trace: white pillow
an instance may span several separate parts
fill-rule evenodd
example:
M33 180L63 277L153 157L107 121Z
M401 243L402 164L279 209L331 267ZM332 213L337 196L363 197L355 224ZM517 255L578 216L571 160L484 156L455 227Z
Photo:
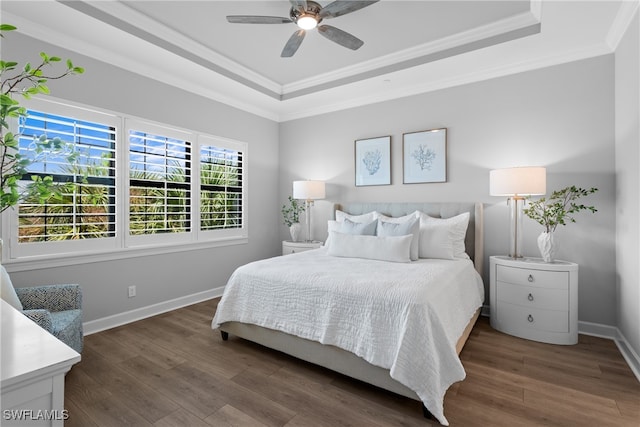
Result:
M366 235L354 235L337 232L331 232L331 244L328 249L328 254L332 256L341 257L359 258L395 262L410 262L410 250L412 235L382 237Z
M355 235L368 235L375 236L376 232L377 224L377 219L370 222L355 222L347 218L345 218L340 224L338 231L342 233L350 234Z
M328 220L328 236L325 242L324 246L329 246L330 242L331 231L340 231L339 226L346 218L353 222L365 223L369 223L375 220L379 215L376 211L372 211L368 213L360 215L352 215L340 210L336 210L335 213L336 220Z
M378 221L376 235L381 237L411 235L412 237L410 251L410 259L413 261L418 260L419 256L419 240L420 226L419 218L415 215L410 216L405 216L405 221L399 221L399 218L391 218L389 220L378 218Z
M375 211L360 215L352 215L347 213L340 210L335 211L336 222L343 222L346 218L354 222L369 223L374 220L378 218L378 213Z
M417 210L410 214L409 214L399 217L390 217L380 213L377 214L377 218L383 220L387 222L392 222L399 223L407 221L413 218L420 218L420 211Z
M451 218L433 218L422 212L420 214L420 231L419 254L420 258L436 258L451 259L458 258L469 259L465 247L464 243L470 215L468 212L463 213Z
M329 246L330 244L331 236L331 232L334 231L339 231L339 229L341 225L341 223L335 220L328 220L327 227L328 231L328 235L325 241L324 246Z
M3 266L0 266L0 297L15 308L21 311L23 310L22 304L18 298L9 276L6 270Z

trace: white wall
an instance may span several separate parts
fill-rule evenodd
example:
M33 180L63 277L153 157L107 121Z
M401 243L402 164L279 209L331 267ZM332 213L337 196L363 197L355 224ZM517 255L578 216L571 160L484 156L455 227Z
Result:
M277 197L278 167L278 124L273 122L124 70L13 32L2 40L2 59L36 62L40 51L66 58L72 58L75 64L86 68L85 74L50 82L51 93L56 97L205 133L248 142L248 212L249 244L94 263L11 273L16 287L50 283L78 283L82 285L84 296L84 322L93 320L224 286L234 268L250 261L279 254L279 242L277 229L279 209ZM131 299L126 296L129 285L137 285L137 297Z
M291 191L291 181L298 179L318 179L327 181L327 200L316 202L314 236L325 238L331 203L349 201L480 201L485 203L485 255L506 254L508 250L508 209L504 200L488 195L488 170L503 167L533 165L547 166L549 192L570 185L599 188L599 192L585 200L600 210L595 214L579 214L576 222L558 230L559 249L558 258L580 263L579 318L583 321L616 325L614 134L614 55L600 57L352 109L288 122L281 124L279 197L282 205ZM402 185L402 133L429 129L448 127L448 183ZM354 139L392 135L392 186L354 187ZM538 256L535 240L542 227L527 218L524 225L524 255ZM287 229L281 225L281 239L287 238Z
M619 328L637 355L640 355L640 200L640 174L638 170L640 159L640 31L638 11L615 53L615 98L616 172L616 245L618 278L617 283L617 303L618 307L617 322Z

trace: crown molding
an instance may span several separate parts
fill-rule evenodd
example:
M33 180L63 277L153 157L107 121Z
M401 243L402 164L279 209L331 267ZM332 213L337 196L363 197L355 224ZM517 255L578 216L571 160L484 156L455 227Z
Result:
M172 72L170 69L156 66L121 54L110 49L91 43L84 39L63 33L50 26L45 25L14 14L3 10L3 20L17 26L20 33L51 44L69 49L97 60L111 64L165 84L171 85L193 93L255 115L276 121L278 120L278 113L272 108L262 108L260 102L242 101L248 98L241 94L227 95L212 88L217 87L224 87L228 89L230 85L240 86L241 84L220 75L214 74L211 78L208 85L203 85L199 80L186 77L196 73L202 73L198 66L186 60L181 66L188 70L180 74ZM261 95L246 88L241 88L237 91L249 92L255 97ZM272 98L273 103L280 102Z
M480 41L487 40L506 34L516 34L519 30L530 29L538 29L534 32L539 32L540 19L538 6L535 13L529 12L523 13L463 32L452 35L435 41L416 46L374 59L288 84L282 86L282 96L286 99L288 94L299 92L308 92L307 89L318 87L331 87L331 82L347 80L352 77L371 73L377 70L384 70L383 72L395 71L388 68L397 68L409 63L418 64L430 62L430 57L439 52L454 51L459 47L470 45ZM531 3L540 4L536 0Z
M278 119L282 122L304 118L391 100L463 85L549 67L600 56L612 53L610 47L604 43L581 49L537 58L529 60L481 70L454 77L405 86L389 92L364 96L321 106L316 108L303 109L281 114Z
M352 82L363 77L367 78L374 74L378 75L425 63L443 57L462 53L458 47L468 46L472 49L476 42L497 43L524 36L539 31L541 0L531 0L529 11L461 33L348 67L315 76L285 85L281 85L208 48L179 32L155 20L120 2L96 2L57 0L62 4L69 7L182 57L276 99L283 100L305 95ZM522 29L529 29L528 33L517 33ZM438 52L447 52L442 55Z
M361 90L372 87L373 82L379 83L379 74L377 79L367 76L360 82L352 81L354 88L344 87L346 93L354 94L345 96L337 86L321 87L306 96L283 100L266 95L228 77L220 75L173 52L167 56L147 55L154 63L142 57L127 56L107 48L104 44L91 42L89 38L79 36L82 32L99 25L107 25L92 17L78 23L83 27L65 31L63 24L59 26L50 25L46 21L57 22L61 8L67 17L70 10L77 14L83 13L54 1L44 3L58 5L58 9L41 10L39 14L29 14L28 18L19 16L3 11L3 20L19 26L19 32L57 46L66 48L95 59L179 88L258 116L278 122L293 120L405 97L427 92L461 85L611 53L626 30L638 8L637 2L623 2L605 43L558 54L536 57L529 60L492 67L487 67L460 75L427 81L422 80L381 91ZM528 22L540 25L542 10L540 1L532 0L530 13L518 17L522 26ZM137 40L145 49L140 52L162 48L144 40ZM115 36L124 39L121 31L111 27L111 32L104 37ZM486 35L498 30L495 24L483 27ZM476 70L475 66L462 66L455 67L459 70ZM474 34L466 34L467 39L459 35L459 40L471 40ZM501 22L503 29L515 22ZM415 49L426 49L435 47L424 45ZM451 60L465 60L459 54ZM319 89L328 89L326 96ZM416 70L425 64L416 64ZM335 73L345 73L344 68ZM398 54L411 55L404 51ZM165 67L158 64L170 64Z
M606 42L612 50L616 50L619 44L630 25L640 7L640 2L637 0L627 0L623 1L606 38Z
M276 99L280 99L281 85L206 47L192 39L120 2L115 1L91 2L72 0L57 0L62 4L156 46L198 64L215 72L261 92ZM130 23L135 22L135 26Z

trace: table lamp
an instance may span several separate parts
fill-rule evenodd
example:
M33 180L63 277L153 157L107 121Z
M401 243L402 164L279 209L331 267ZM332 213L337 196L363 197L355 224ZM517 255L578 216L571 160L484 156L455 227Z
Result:
M490 195L495 196L507 196L510 209L510 243L509 256L515 259L522 258L522 207L524 203L525 196L536 195L544 195L546 192L546 169L543 167L514 167L512 168L498 169L490 171Z
M305 200L305 210L307 226L307 242L311 242L313 241L311 233L311 221L310 210L315 200L324 199L325 197L325 183L322 181L317 181L308 180L304 181L293 181L293 198L296 199Z

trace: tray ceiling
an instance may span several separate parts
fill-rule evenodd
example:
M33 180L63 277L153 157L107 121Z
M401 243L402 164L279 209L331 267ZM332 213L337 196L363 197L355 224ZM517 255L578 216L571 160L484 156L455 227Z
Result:
M312 29L293 58L280 58L280 51L296 28L295 24L262 25L229 24L226 15L252 15L289 16L289 1L20 1L4 0L2 5L3 21L14 23L27 34L100 59L104 59L159 80L201 93L223 102L277 120L285 120L470 81L470 68L478 76L493 69L493 75L526 67L526 61L549 61L549 56L571 53L557 62L578 57L581 48L584 56L607 53L606 38L621 7L619 1L587 2L541 2L537 0L408 1L384 0L355 12L323 22L349 32L366 42L361 49L352 51L329 41ZM189 70L189 78L180 80L178 70ZM319 1L324 7L331 1ZM523 55L523 48L531 51Z

